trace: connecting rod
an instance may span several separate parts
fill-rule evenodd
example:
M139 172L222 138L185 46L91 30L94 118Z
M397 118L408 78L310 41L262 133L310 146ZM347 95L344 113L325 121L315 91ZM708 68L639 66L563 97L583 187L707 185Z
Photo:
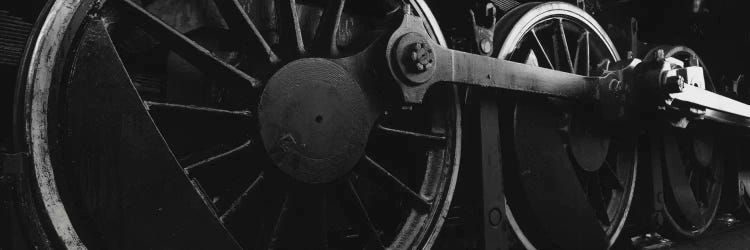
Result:
M683 67L675 69L668 67L670 62L664 62L664 67L649 71L632 70L639 60L632 64L628 70L617 70L606 72L601 76L583 76L460 51L449 49L438 44L430 38L419 17L405 15L401 26L392 33L386 46L387 63L389 70L401 87L404 101L411 103L420 103L429 88L437 83L449 83L480 87L501 89L590 102L597 102L609 105L626 105L625 100L636 90L650 92L634 94L640 97L656 97L660 103L667 106L687 103L703 110L702 115L711 120L727 124L750 127L750 105L745 104L705 89L705 81L702 68L698 66ZM645 88L635 87L645 85L651 85Z

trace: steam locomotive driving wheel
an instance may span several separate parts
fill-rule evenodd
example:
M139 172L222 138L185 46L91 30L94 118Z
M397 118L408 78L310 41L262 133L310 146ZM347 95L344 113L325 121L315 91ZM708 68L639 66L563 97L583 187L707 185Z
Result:
M658 134L651 133L652 143L655 150L651 157L656 157L663 165L662 169L664 194L664 210L666 226L666 232L680 238L693 238L701 236L710 226L719 207L720 199L725 180L725 168L729 160L728 153L720 146L727 139L713 133L715 128L702 119L696 119L683 126L673 126L688 119L679 115L679 119L673 118L656 125ZM681 46L662 46L654 49L648 53L644 60L648 62L656 60L661 56L675 67L702 66L706 77L705 86L699 86L713 92L716 91L707 69L698 55L691 49ZM701 110L693 110L696 114L701 114ZM686 105L685 109L692 108ZM717 112L709 110L704 112Z
M34 194L29 199L40 213L35 219L46 227L47 244L75 248L144 248L355 249L428 249L435 240L448 210L457 178L461 136L457 92L452 86L432 88L421 104L403 106L396 85L374 72L368 75L352 74L350 69L367 67L381 58L354 57L395 24L404 10L425 19L424 25L438 43L445 41L427 6L420 0L404 5L399 1L372 2L271 0L267 1L141 1L127 0L95 1L52 0L46 19L39 28L33 48L28 50L17 103L16 145L30 152L29 185Z
M626 125L603 120L604 109L580 103L576 104L559 99L508 93L500 101L501 136L504 150L504 180L507 203L506 213L511 227L526 248L603 249L612 245L621 231L630 208L635 184L637 153L633 130ZM581 9L565 3L530 3L519 6L505 15L499 22L500 30L495 32L496 56L508 60L580 75L599 76L605 73L610 62L620 61L612 42L595 20Z

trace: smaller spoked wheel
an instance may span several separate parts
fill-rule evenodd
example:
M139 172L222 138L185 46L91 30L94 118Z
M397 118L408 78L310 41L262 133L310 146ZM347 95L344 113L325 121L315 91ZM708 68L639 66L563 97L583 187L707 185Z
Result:
M728 160L725 150L720 149L721 137L716 135L715 127L711 126L707 121L695 120L683 117L686 109L698 115L702 111L686 105L678 114L672 114L667 109L666 119L655 125L658 132L651 132L652 145L657 153L651 157L658 157L662 165L662 182L664 191L664 210L668 227L664 229L669 235L690 238L697 237L703 234L712 222L719 206L719 201L724 183L724 170ZM706 90L716 91L705 66L695 52L688 48L680 46L673 47L660 47L649 52L644 61L648 62L655 59L658 49L663 51L665 60L685 66L697 66L696 63L703 67L706 78Z
M578 103L567 100L510 93L504 93L500 103L501 139L503 146L504 189L507 201L506 213L510 225L525 248L604 249L612 245L622 229L630 207L635 181L637 149L631 133L623 124L614 124L603 119L604 111L596 105ZM505 15L500 21L500 29L495 34L495 56L503 59L570 73L588 76L602 75L610 63L618 61L619 57L613 44L597 22L580 8L564 3L530 3L519 6Z

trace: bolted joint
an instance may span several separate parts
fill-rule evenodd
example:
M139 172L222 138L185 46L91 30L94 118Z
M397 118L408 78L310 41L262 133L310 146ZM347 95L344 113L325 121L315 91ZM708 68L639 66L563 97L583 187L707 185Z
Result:
M684 77L680 75L675 75L677 76L671 76L666 78L663 88L665 92L669 94L682 92L684 89L685 85L685 81Z
M390 58L389 63L393 70L394 76L403 81L404 84L412 86L420 85L430 80L434 74L438 65L436 52L432 46L429 39L423 34L415 32L410 32L401 35L389 49Z
M409 59L411 60L405 64L412 66L410 68L413 72L418 73L423 72L433 67L435 58L434 53L431 47L427 43L421 42L417 42L412 45L411 53Z
M665 57L665 51L662 49L658 49L656 52L655 57L657 62L664 62L666 58Z
M622 81L618 79L612 79L609 83L609 90L616 94L616 95L620 95L627 94L629 90L629 87Z
M492 41L486 38L483 38L480 42L480 46L481 52L485 54L489 54L491 53L493 48Z

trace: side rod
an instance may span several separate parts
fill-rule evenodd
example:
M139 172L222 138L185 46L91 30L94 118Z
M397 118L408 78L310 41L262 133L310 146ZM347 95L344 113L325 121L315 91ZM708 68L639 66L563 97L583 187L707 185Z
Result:
M439 82L457 83L472 86L512 90L578 100L598 100L602 95L602 85L606 79L602 77L590 77L533 66L495 58L453 50L439 45L428 36L418 17L405 15L403 23L391 36L388 42L386 54L390 56L391 60L387 60L391 71L396 79L400 80L405 101L413 103L419 103L430 86Z
M435 49L437 60L437 70L432 79L437 82L442 81L483 87L498 88L572 99L593 100L599 99L599 84L600 77L588 77L510 61L453 50L441 47Z
M418 17L405 15L403 23L391 36L387 45L386 54L390 57L388 63L391 71L400 84L404 100L411 103L420 103L430 86L440 82L462 84L472 86L503 89L583 101L601 102L610 105L624 105L624 103L618 104L618 99L622 100L628 85L649 83L628 82L623 84L618 73L599 77L583 76L470 53L453 50L442 46L430 39ZM686 85L676 92L669 93L670 98L706 108L705 118L721 123L746 127L750 127L750 106L727 97L694 86ZM650 90L665 91L666 86L660 86ZM702 79L702 75L696 77Z

